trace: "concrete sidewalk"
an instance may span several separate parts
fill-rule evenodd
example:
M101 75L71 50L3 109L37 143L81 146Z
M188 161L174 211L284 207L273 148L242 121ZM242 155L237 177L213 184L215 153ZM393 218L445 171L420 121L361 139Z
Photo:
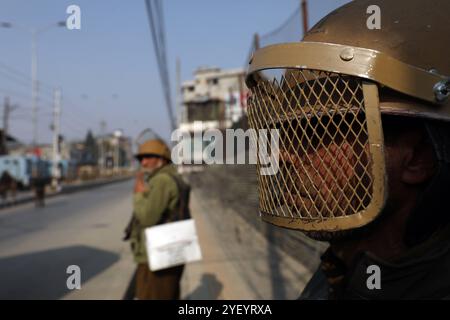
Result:
M271 242L249 225L237 212L221 206L217 199L206 199L199 194L198 190L192 190L191 209L194 220L195 219L203 257L202 261L187 265L182 279L182 299L296 299L299 295L311 275L307 268L273 244L276 240Z

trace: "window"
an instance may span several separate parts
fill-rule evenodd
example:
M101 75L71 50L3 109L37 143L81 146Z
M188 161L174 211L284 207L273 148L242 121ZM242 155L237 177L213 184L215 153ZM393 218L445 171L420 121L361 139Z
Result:
M219 81L219 79L217 78L210 78L212 79L208 79L207 81L209 85L218 85Z

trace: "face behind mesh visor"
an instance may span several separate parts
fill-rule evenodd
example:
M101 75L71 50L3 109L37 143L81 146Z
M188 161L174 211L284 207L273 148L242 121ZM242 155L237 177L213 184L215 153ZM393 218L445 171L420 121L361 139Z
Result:
M376 179L375 169L383 176L384 163L373 166L375 158L384 161L382 155L374 156L374 143L370 138L368 121L372 121L373 140L380 145L381 123L375 119L369 119L365 104L363 82L357 78L330 72L302 69L288 69L283 71L280 77L271 79L262 73L257 76L255 85L250 87L252 95L249 101L249 122L254 129L278 129L280 138L280 171L275 175L259 177L260 205L261 214L266 221L287 227L308 230L329 230L352 228L359 225L363 225L373 219L382 208L384 191L380 186L384 182Z

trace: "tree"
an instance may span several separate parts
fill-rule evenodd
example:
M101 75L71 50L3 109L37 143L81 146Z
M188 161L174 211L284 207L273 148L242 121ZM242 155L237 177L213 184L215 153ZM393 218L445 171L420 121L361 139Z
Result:
M84 149L82 159L82 163L86 165L88 164L91 165L97 165L98 161L98 146L96 141L91 131L92 130L89 130L86 137L84 145Z

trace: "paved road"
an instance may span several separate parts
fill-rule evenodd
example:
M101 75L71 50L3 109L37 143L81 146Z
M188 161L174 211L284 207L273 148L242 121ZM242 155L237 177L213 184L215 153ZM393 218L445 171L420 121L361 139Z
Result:
M47 200L46 208L36 209L31 204L0 210L0 299L120 299L125 291L134 268L127 243L121 241L122 231L128 220L131 213L131 197L132 181L126 181L68 195L63 195ZM66 283L68 276L66 270L69 265L78 265L81 270L81 290L68 291Z
M46 208L36 209L30 204L0 210L0 299L121 299L126 291L134 269L128 243L121 241L122 231L128 220L131 212L131 197L132 181L126 181L71 194L57 196L48 200ZM225 207L217 198L205 197L201 189L193 189L191 207L196 223L204 260L187 265L182 280L182 299L295 299L310 276L310 271L301 263L287 254L267 239L272 235L259 232L230 207ZM71 264L81 267L81 290L68 291L66 283L69 276L66 271ZM230 192L225 187L223 192Z

